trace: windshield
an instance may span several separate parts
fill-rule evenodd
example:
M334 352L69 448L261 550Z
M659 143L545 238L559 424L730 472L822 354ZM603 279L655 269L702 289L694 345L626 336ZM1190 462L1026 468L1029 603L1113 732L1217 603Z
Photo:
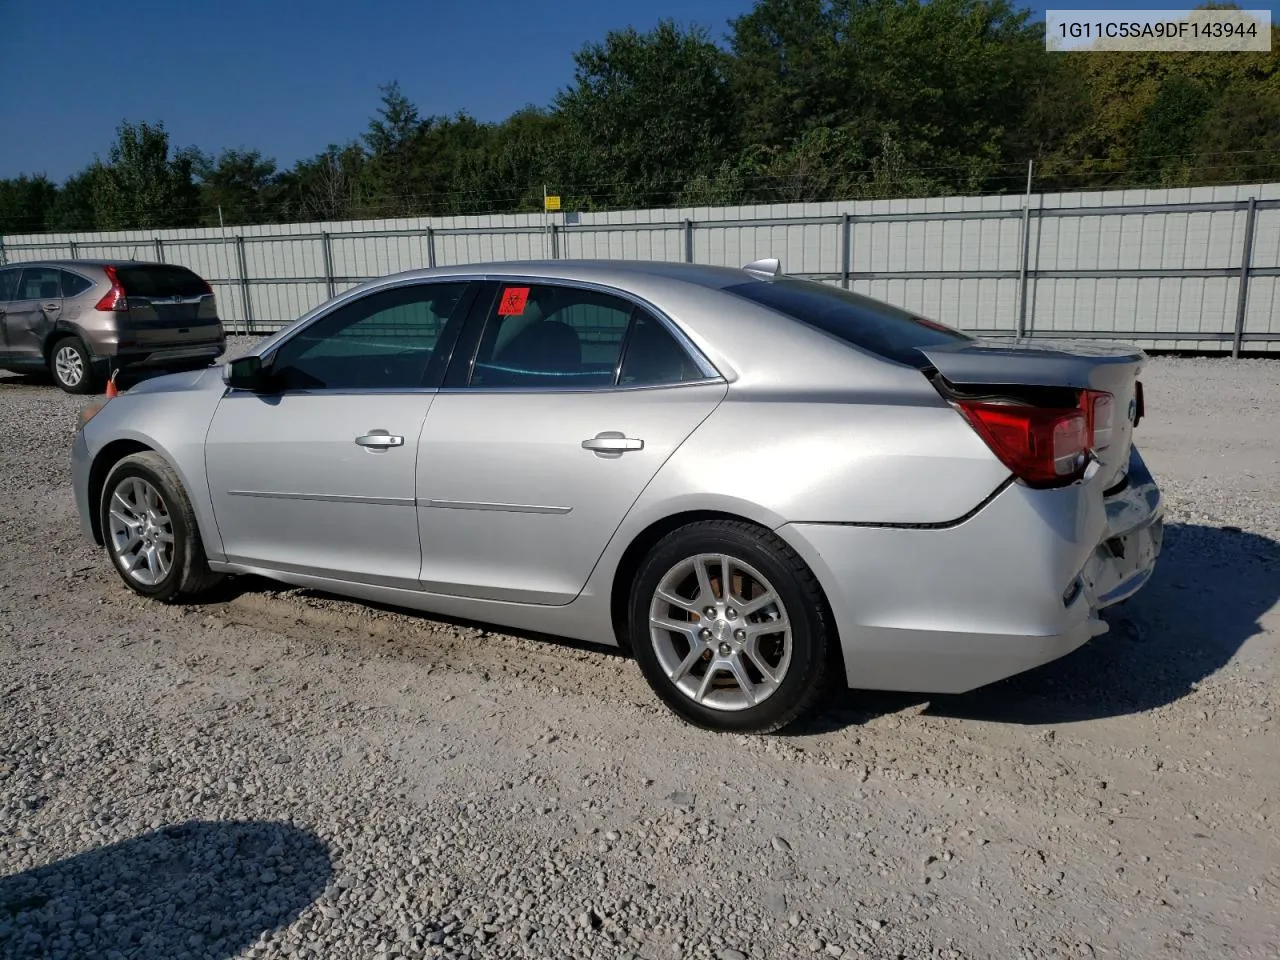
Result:
M819 282L782 277L768 281L750 281L726 287L727 292L775 310L791 318L886 359L919 367L928 364L918 348L974 339L968 335L884 302Z

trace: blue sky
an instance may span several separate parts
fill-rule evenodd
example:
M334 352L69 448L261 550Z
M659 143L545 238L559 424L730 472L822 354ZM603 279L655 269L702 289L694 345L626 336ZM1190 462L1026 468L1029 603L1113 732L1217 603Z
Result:
M450 114L464 109L483 120L498 120L527 103L545 105L572 77L572 52L610 29L633 25L645 30L664 17L704 24L721 36L729 19L750 9L751 0L315 0L216 0L204 3L181 0L3 0L0 13L0 177L42 172L59 181L107 151L119 121L164 120L174 145L194 145L213 153L225 148L256 147L285 166L362 132L378 103L378 85L396 78L423 114ZM1052 3L1054 8L1105 7L1105 3Z

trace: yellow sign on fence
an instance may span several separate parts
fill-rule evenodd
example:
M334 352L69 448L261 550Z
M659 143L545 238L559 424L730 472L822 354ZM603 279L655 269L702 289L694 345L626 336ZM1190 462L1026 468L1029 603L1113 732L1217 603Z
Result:
M544 210L548 212L561 210L561 197L558 195L546 195L544 198Z

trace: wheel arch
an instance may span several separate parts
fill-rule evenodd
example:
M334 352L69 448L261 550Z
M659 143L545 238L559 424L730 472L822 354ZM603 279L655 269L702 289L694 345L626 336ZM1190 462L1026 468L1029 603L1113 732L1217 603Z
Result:
M95 456L91 464L88 482L88 498L91 529L94 541L100 546L104 543L101 525L100 506L102 493L107 477L114 466L129 455L142 452L154 452L164 455L154 447L133 438L116 439L105 445Z
M80 340L92 358L92 351L89 347L88 342L81 331L72 323L61 319L56 322L45 337L42 348L43 359L46 365L50 363L54 346L60 341L69 337L74 337Z
M623 551L614 569L610 593L610 616L614 634L621 649L630 654L632 649L628 625L628 608L631 587L645 557L661 539L677 529L698 522L717 520L745 523L778 537L795 549L783 534L754 518L726 510L710 509L689 509L664 516L650 523L634 536ZM838 660L836 664L843 676L843 657L838 629L826 589L818 572L796 551L813 575L824 607L823 612L833 639L828 648Z

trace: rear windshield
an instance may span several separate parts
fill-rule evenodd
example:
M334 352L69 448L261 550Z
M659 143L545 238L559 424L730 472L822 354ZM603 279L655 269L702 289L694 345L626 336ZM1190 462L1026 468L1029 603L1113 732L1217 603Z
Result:
M777 311L791 318L886 359L919 367L926 363L918 348L974 339L967 335L889 304L826 284L792 278L780 277L770 281L752 281L726 287L726 291Z
M164 298L177 296L186 297L197 297L208 292L206 284L198 275L183 267L173 266L148 265L144 266L116 266L116 273L127 295L133 297Z

